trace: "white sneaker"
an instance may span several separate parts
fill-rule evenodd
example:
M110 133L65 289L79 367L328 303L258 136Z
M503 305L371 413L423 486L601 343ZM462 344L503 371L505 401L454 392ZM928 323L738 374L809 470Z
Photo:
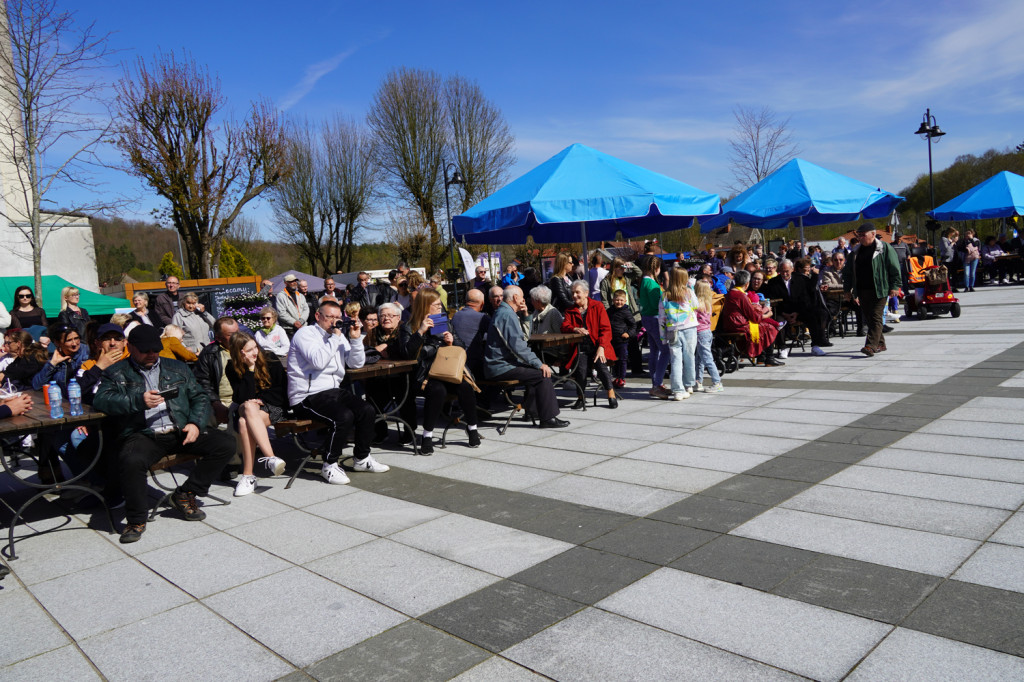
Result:
M724 385L720 382L714 384L706 390L706 392L713 393L719 393L724 391Z
M779 351L779 357L782 359L787 359L789 354L789 350L788 348L784 348Z
M284 460L275 456L265 457L259 458L258 462L266 466L271 475L280 475L284 472L286 465Z
M708 389L702 384L695 384L692 392L708 392Z
M325 463L322 468L322 476L328 483L338 485L348 484L350 480L349 478L339 465L336 463L327 464Z
M681 401L689 398L690 394L684 390L679 392L674 392L670 399L674 401Z
M254 492L256 485L256 476L252 475L241 475L239 479L233 494L236 497L248 495Z
M817 346L812 346L811 353L815 356L822 356L826 355L826 351L821 348Z
M375 461L372 456L368 455L364 460L354 460L352 467L355 471L359 471L377 473L382 473L387 471L391 468L389 466Z
M689 385L686 389L686 392L689 394L693 394L694 392L694 387L690 386Z

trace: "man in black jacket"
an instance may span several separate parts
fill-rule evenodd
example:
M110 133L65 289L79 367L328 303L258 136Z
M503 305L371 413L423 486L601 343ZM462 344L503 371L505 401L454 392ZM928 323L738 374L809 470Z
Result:
M199 384L207 395L217 423L227 423L229 406L232 400L232 390L224 375L225 368L230 360L228 349L231 336L239 330L238 322L233 317L222 317L215 321L213 328L214 341L203 348L198 357L193 370Z
M794 263L788 259L784 259L778 266L779 275L766 283L762 289L765 296L771 300L782 299L778 307L781 318L789 324L795 324L798 320L808 326L812 339L812 354L818 356L826 354L821 346L827 346L828 342L825 336L821 310L817 304L817 295L814 285L809 278L794 273ZM788 351L784 348L779 352L784 357L788 356ZM778 338L782 339L784 335L780 334Z

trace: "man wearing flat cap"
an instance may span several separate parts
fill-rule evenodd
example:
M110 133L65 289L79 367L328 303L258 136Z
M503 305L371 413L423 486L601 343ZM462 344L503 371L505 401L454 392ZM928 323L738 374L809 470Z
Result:
M275 301L279 317L279 322L290 336L305 324L310 312L308 303L304 294L299 292L299 279L293 274L289 274L284 277L285 289L277 294Z
M150 466L169 454L197 455L199 459L190 477L171 494L170 502L189 521L202 521L206 515L197 505L196 496L204 496L234 453L234 437L215 429L206 431L211 403L184 362L159 357L162 346L158 329L142 324L132 330L128 338L129 359L112 365L105 372L93 400L94 407L110 416L118 418L118 466L122 492L125 498L126 526L120 537L120 543L137 542L145 530L149 507L146 479Z
M885 306L889 296L896 296L901 285L901 274L897 255L894 248L877 237L875 225L866 221L857 228L858 243L844 270L843 281L845 295L860 306L862 319L867 326L867 339L861 352L870 357L886 350L883 332Z

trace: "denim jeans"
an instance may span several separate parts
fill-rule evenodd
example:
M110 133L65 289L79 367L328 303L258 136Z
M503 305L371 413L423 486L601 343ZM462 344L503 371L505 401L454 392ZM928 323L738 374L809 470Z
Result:
M694 353L697 342L696 326L687 329L678 331L675 342L670 345L671 368L670 373L670 387L673 393L685 391L687 386L692 386L695 382L695 368Z
M964 268L965 288L974 288L975 286L977 269L980 259L976 259L972 261L964 261Z
M697 331L697 346L695 356L696 363L695 368L695 372L696 378L694 383L698 385L703 383L703 374L706 366L709 375L715 384L722 382L713 358L712 349L713 333L709 330Z
M662 340L657 316L641 316L642 323L647 333L649 348L648 368L653 387L662 386L664 379L665 371L669 364L670 358L669 348Z

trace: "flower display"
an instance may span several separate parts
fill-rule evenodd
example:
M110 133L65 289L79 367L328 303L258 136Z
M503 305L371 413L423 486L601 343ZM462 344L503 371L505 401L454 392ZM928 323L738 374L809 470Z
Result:
M221 315L234 317L239 323L254 331L262 327L259 317L260 310L271 303L267 297L256 294L233 297L224 300Z

